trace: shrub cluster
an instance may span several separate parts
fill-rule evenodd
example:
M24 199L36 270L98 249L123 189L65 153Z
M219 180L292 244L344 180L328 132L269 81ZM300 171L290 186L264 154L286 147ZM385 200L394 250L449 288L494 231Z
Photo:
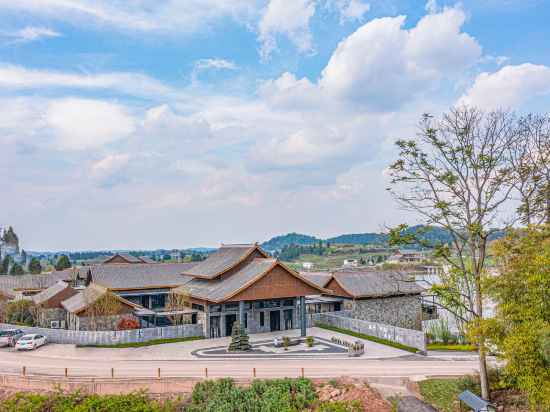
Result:
M230 379L208 380L197 384L189 398L162 402L152 399L144 392L137 392L124 395L109 395L105 396L84 394L80 392L65 393L61 391L51 394L18 393L0 402L0 412L90 412L94 411L109 412L234 412L288 412L311 411L336 412L355 412L363 410L360 401L331 401L319 402L314 386L309 379L286 379L256 380L248 387L239 387Z

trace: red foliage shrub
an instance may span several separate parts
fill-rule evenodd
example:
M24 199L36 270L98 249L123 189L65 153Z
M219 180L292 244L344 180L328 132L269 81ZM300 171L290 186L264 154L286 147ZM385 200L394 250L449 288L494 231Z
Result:
M118 322L117 327L118 330L123 330L138 329L140 326L138 321L134 319L130 318L123 318Z

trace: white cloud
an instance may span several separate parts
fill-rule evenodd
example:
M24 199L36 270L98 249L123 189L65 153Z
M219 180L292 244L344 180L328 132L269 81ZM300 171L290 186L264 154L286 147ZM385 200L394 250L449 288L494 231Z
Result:
M335 8L338 12L340 16L340 23L343 24L348 21L358 20L362 20L364 16L370 9L370 3L363 3L362 0L329 0L326 5L330 8Z
M210 58L206 59L201 59L195 62L195 68L200 70L213 69L217 69L236 70L237 66L234 62L223 59L217 58Z
M174 95L174 91L157 80L145 75L137 73L121 72L93 74L63 72L48 70L36 70L14 65L5 65L0 65L0 87L14 89L62 88L101 89L110 89L131 95L152 97Z
M261 44L260 54L264 60L269 58L272 53L277 49L277 37L282 34L289 39L301 53L313 52L312 36L309 26L310 19L315 14L315 3L311 0L295 0L291 1L281 0L271 0L265 10L258 27L259 35L259 40Z
M68 150L83 150L102 146L106 144L129 136L134 130L134 120L122 106L112 103L96 100L71 98L52 101L49 105L46 114L46 121L55 133L57 146L61 149Z
M110 154L95 162L91 166L91 172L94 177L101 179L103 179L115 173L121 169L129 163L130 157L128 154Z
M437 0L429 0L426 2L425 9L428 13L433 14L437 13L439 10L438 3L437 5Z
M100 25L109 25L118 29L138 31L159 31L192 32L199 30L203 30L210 24L225 17L246 21L250 15L256 14L256 2L252 0L187 0L183 1L177 0L160 1L156 0L141 0L137 2L102 0L19 0L0 2L0 8L22 11L27 13L65 21L74 24L91 22Z
M61 33L51 29L44 27L29 26L22 29L16 31L10 32L0 32L0 37L4 36L11 39L13 43L25 43L30 42L44 38L49 38L60 37Z
M476 79L472 87L468 90L466 94L459 99L459 104L465 104L474 105L485 109L504 108L513 108L529 100L537 97L550 95L550 67L527 63L520 65L508 65L493 73L481 73Z
M461 71L477 62L481 54L481 47L471 36L460 31L465 19L464 12L459 8L449 8L439 13L425 16L418 22L417 26L407 30L402 27L405 21L405 16L372 19L340 43L323 71L319 84L324 91L334 97L347 100L378 110L392 110L433 88L443 78L458 75Z

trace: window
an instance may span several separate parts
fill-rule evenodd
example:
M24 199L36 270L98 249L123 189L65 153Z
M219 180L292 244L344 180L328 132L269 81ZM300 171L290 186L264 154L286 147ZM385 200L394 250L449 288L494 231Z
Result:
M209 307L209 311L212 312L221 312L221 305L210 305Z
M239 306L239 304L237 303L228 303L224 305L225 312L226 311L234 311L238 310Z
M294 306L294 299L285 299L284 301L283 299L282 305L285 306Z
M260 312L260 327L264 327L265 318L263 317L265 316L264 312Z
M152 295L151 298L151 309L164 309L165 307L165 301L166 295L162 294L163 295Z
M244 316L244 324L245 330L248 326L248 313L245 313Z
M193 303L192 305L192 309L204 312L204 305L197 304Z

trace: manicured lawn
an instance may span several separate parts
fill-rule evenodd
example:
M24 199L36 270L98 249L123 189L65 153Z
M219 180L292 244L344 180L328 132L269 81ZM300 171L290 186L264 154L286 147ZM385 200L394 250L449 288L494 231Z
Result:
M446 351L477 351L476 347L472 345L462 344L464 345L458 344L450 344L436 343L432 343L427 345L427 349L429 350Z
M129 343L125 343L110 345L85 345L84 347L109 348L129 348L150 346L163 344L170 343L174 343L192 341L203 339L203 337L185 337L181 338L174 338L158 339L145 342Z
M385 339L356 332L350 330L344 329L321 323L316 323L315 326L324 329L348 335L362 339L382 344L413 353L419 352L419 349L398 343L390 341Z
M465 390L468 390L479 395L479 387L473 377L467 377L443 379L430 379L418 382L419 389L422 396L425 401L431 404L439 410L443 412L456 412L460 411L460 402L458 399L458 395Z

